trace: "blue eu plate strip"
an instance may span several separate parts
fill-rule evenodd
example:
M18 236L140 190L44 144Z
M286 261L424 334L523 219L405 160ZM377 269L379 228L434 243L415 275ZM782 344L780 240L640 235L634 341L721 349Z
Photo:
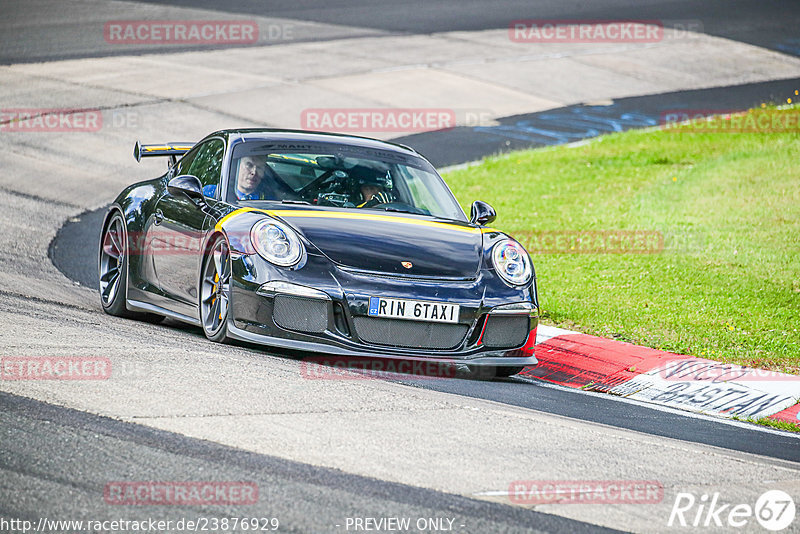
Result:
M369 308L368 315L377 315L378 313L379 301L380 301L379 297L370 297L369 302Z

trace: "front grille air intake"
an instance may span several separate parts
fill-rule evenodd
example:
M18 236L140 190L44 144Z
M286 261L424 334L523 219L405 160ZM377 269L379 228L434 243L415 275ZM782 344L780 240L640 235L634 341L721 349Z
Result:
M468 326L463 324L435 323L406 320L375 318L359 316L354 318L357 336L364 342L380 345L406 348L429 349L437 349L441 350L455 348L462 342L468 330Z
M490 314L487 319L482 341L485 346L489 348L516 348L522 346L527 339L530 329L530 321L528 315L494 315Z
M279 327L289 330L312 333L323 333L328 327L328 300L316 299L282 295L277 295L274 301L273 320Z

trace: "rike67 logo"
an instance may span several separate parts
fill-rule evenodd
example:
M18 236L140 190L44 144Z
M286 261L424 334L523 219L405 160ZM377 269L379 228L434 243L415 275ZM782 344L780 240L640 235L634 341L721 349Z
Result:
M724 503L720 501L720 493L715 493L710 496L705 493L698 498L694 494L682 492L677 494L668 522L668 527L712 527L741 528L746 527L746 531L753 531L754 527L753 519L766 530L776 532L786 529L793 523L796 513L795 503L790 495L780 490L771 490L762 494L756 501L755 505Z

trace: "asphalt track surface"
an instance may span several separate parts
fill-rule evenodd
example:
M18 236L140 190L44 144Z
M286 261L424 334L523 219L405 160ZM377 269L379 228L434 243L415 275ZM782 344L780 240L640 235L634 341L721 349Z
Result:
M691 22L702 22L702 32L800 56L800 35L796 30L800 21L800 6L790 0L705 0L701 2L694 0L641 0L634 3L623 0L580 1L576 0L549 0L533 2L526 0L465 2L461 0L397 2L393 0L372 1L369 6L358 0L341 0L334 2L321 2L315 0L287 3L279 1L235 0L225 3L226 12L247 15L261 15L268 13L273 16L405 33L428 33L444 31L472 31L507 27L510 19L563 19L608 20L642 19L663 21L665 26L676 27ZM194 2L190 0L148 0L152 4L180 6L217 5L215 1Z
M310 0L287 2L280 0L230 0L223 3L216 0L153 0L135 3L168 8L204 9L234 17L265 17L280 20L304 21L401 34L423 34L446 31L470 31L508 27L509 21L519 19L625 20L630 19L661 20L667 27L681 27L698 22L702 25L702 32L794 55L800 55L800 6L793 0L682 0L669 1L659 0L606 0L589 2L574 0L549 0L534 2L527 0L472 0L413 1L376 0L366 3L359 0L340 0L332 1ZM0 11L9 25L6 30L7 37L0 45L0 64L84 57L153 53L158 47L127 47L124 51L114 50L93 39L84 31L89 24L52 0L1 0ZM295 41L323 40L331 36L302 31L292 36ZM164 46L163 51L194 50L200 47ZM142 18L152 18L151 12L144 8L137 10ZM131 19L137 16L111 17L115 19Z
M493 153L578 141L611 131L656 125L663 110L680 108L699 109L709 108L743 109L779 98L800 86L800 79L743 85L738 87L701 90L621 99L608 106L575 106L533 114L500 119L501 126L486 128L458 128L448 131L419 134L397 140L432 156L435 165L450 165L472 161ZM651 434L800 462L800 439L794 436L735 426L705 418L691 418L681 414L660 411L646 406L621 402L614 398L591 396L564 388L554 389L515 379L504 382L482 383L470 380L410 380L419 387L484 399ZM106 208L82 214L65 224L51 243L50 256L56 266L69 278L87 287L97 288L97 255L100 228Z
M278 532L315 532L343 530L348 517L388 517L451 518L460 532L616 532L581 522L511 506L480 501L459 496L372 479L249 452L150 428L63 408L0 392L0 424L4 443L0 456L0 466L4 486L37 487L36 497L0 500L0 517L14 517L37 523L40 517L63 520L84 517L100 520L118 519L123 508L125 520L134 521L155 517L162 520L239 517L276 518L281 524ZM103 499L103 489L108 482L128 480L198 480L252 481L258 488L258 503L251 505L161 506L157 513L145 506L108 506ZM61 461L65 450L74 451L69 462ZM36 436L37 447L29 447L28 436Z
M269 494L263 505L245 510L174 507L157 513L161 517L266 515L279 518L298 532L336 530L332 509L343 516L375 517L405 515L417 517L451 516L460 519L468 532L517 531L567 532L602 531L601 527L526 510L378 480L253 453L2 393L0 397L0 469L3 473L0 515L34 519L47 514L64 520L80 506L101 520L111 513L98 492L116 474L120 480L186 480L194 478L255 480ZM374 2L369 9L360 2L266 2L253 0L226 2L225 15L253 15L338 24L385 32L409 33L500 28L515 18L643 19L702 19L704 32L800 56L797 32L800 10L794 1L637 2L633 8L623 1L585 2L539 2L534 11L529 2ZM411 136L400 140L417 148L440 166L470 161L492 153L577 140L614 129L647 126L666 106L742 108L778 97L798 87L797 79L714 90L692 91L619 100L608 106L576 106L541 113L500 119L500 126L477 132L464 129ZM402 381L417 387L467 396L643 432L791 461L800 461L800 441L793 436L663 411L610 398L512 379L488 383L467 380L409 380ZM0 2L0 11L7 21L18 22L22 32L1 40L0 64L115 54L81 41L81 24L60 23L58 9L25 9L25 5L55 6L57 2ZM100 211L90 212L63 227L51 244L50 255L57 267L75 281L94 288ZM219 9L219 2L148 2L164 6ZM573 120L578 115L602 125L594 133ZM125 508L127 519L148 517L147 511ZM12 487L29 489L7 498L5 492ZM642 124L629 124L623 118L635 113ZM540 135L545 128L563 135ZM139 52L155 52L151 46Z

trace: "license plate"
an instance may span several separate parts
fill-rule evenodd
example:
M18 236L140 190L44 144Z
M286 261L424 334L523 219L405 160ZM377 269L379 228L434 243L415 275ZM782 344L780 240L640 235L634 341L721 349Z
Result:
M369 300L369 306L368 315L374 317L380 317L434 322L457 323L459 318L459 305L455 304L377 297L372 296Z

